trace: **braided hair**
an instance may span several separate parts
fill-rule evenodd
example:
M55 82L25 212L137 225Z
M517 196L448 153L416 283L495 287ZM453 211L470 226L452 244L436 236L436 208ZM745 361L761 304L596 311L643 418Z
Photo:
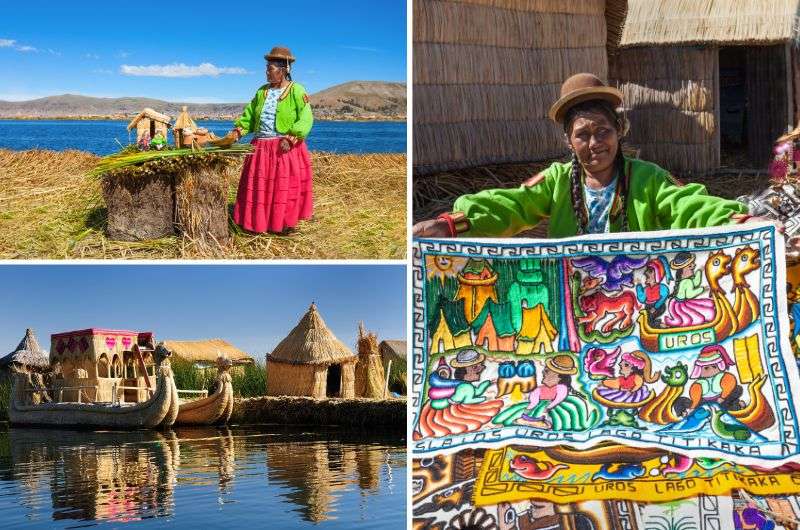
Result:
M575 105L567 111L564 121L565 133L569 139L574 121L581 115L590 113L603 115L614 125L620 137L614 162L615 172L618 177L617 183L621 207L614 218L621 217L622 231L628 231L627 210L626 206L629 184L629 176L625 172L625 162L622 147L622 136L624 129L624 120L609 103L602 100L590 100ZM578 219L578 234L585 234L589 226L588 211L585 202L583 190L583 170L577 155L573 150L571 161L570 186L572 205ZM611 215L613 214L613 203Z

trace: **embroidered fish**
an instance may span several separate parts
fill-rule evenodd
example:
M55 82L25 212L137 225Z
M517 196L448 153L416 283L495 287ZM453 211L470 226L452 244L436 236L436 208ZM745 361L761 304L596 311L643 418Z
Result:
M555 465L549 462L543 462L529 457L525 455L517 455L511 461L509 465L510 469L520 476L529 480L546 480L552 477L559 469L567 469L568 466L560 463Z
M593 475L592 480L597 480L601 479L606 480L631 480L643 476L645 471L644 467L638 463L623 463L621 464L603 464L598 472Z

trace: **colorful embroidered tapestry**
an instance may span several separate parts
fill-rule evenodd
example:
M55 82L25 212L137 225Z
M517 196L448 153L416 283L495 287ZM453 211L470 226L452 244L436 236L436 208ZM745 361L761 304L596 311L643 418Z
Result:
M581 501L586 499L601 500L627 499L645 502L663 502L701 495L716 495L727 494L736 489L742 489L756 495L800 494L800 464L787 464L776 469L756 468L716 459L687 457L679 454L651 448L638 448L614 444L602 444L589 449L578 450L563 446L544 448L512 446L487 451L475 485L474 504L479 506L524 500L534 498L561 504Z
M729 496L704 496L663 503L641 503L628 498L612 500L587 500L564 504L536 499L501 503L478 507L471 503L477 470L481 465L483 450L466 449L453 454L442 454L412 461L412 529L418 530L470 529L475 530L531 530L540 529L621 530L651 530L664 529L687 530L720 530L733 528L766 530L773 527L751 525L764 521L768 522L774 519L773 513L754 503L745 504ZM781 520L791 519L791 508L797 505L795 497L770 497L757 502L781 511ZM744 522L744 526L735 526L738 522Z
M772 225L749 225L690 231L594 235L564 240L508 242L451 240L417 240L414 245L414 346L412 398L414 454L420 456L456 450L461 447L500 447L507 443L548 446L566 443L576 447L589 447L605 440L629 445L656 447L698 457L726 459L742 464L778 465L798 455L798 420L792 397L800 391L797 368L790 347L783 242Z

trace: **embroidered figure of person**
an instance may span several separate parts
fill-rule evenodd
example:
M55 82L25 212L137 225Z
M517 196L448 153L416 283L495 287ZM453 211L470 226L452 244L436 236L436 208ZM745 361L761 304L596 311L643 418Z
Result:
M658 319L665 313L667 306L667 302L670 292L667 283L671 281L672 277L667 259L663 255L659 257L651 260L645 266L645 276L644 285L640 284L636 285L636 292L637 300L644 305L647 313L648 324L652 327L662 327Z
M703 324L710 322L714 319L716 312L713 300L709 298L698 298L706 290L702 285L702 274L700 270L695 268L695 255L688 252L679 252L670 263L671 267L676 270L676 289L667 306L668 314L664 320L667 325L673 327L684 327Z
M720 345L708 345L701 350L694 364L690 379L694 380L689 389L689 397L679 397L673 406L676 412L680 415L690 410L694 410L703 403L717 403L723 410L739 410L742 406L740 399L743 393L743 388L738 382L735 375L726 370L735 365L724 347Z

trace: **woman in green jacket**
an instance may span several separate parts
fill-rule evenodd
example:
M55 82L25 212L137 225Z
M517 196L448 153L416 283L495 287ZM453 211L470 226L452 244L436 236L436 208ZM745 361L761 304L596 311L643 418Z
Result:
M457 198L452 212L414 225L414 237L508 237L533 227L544 219L549 219L549 237L559 238L589 233L691 228L721 225L753 219L741 203L708 195L704 186L697 184L682 185L674 180L667 171L652 163L623 156L620 143L625 130L624 119L614 110L622 104L622 94L590 73L573 75L562 84L560 99L550 108L549 117L564 127L565 137L572 156L569 163L555 163L517 188L487 190Z
M252 142L255 151L246 157L242 171L233 216L236 223L247 231L258 233L264 232L283 233L294 228L300 219L310 219L313 211L312 172L309 154L304 140L311 130L313 119L308 97L303 87L291 80L291 64L296 60L287 47L274 47L266 56L268 84L259 88L254 98L244 109L241 117L237 119L232 134L237 140L246 133L255 133Z

